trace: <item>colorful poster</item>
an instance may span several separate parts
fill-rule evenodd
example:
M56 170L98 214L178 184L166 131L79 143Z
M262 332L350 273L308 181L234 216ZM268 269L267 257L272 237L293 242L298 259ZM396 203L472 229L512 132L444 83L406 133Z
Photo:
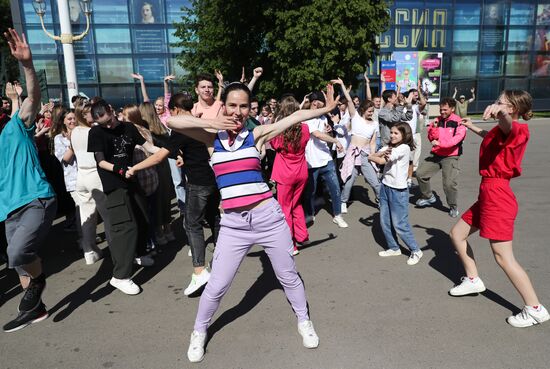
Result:
M392 54L392 58L396 63L396 75L397 91L401 93L405 93L411 89L417 89L418 73L418 54L415 50L415 52L395 52Z
M386 90L396 90L396 62L392 60L383 60L380 65L381 75L381 83L385 83L385 91ZM384 90L384 89L381 85L380 90Z
M418 80L420 83L422 92L427 96L429 102L440 102L440 91L441 83L442 65L443 53L423 52L418 52Z

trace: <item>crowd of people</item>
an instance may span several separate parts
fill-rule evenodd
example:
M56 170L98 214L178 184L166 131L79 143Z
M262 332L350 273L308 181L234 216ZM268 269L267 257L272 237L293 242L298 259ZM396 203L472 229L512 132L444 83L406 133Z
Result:
M477 231L490 242L495 258L524 300L525 309L507 320L513 327L524 327L550 320L547 310L541 305L527 274L513 257L512 243L517 204L508 182L521 174L521 164L529 136L528 126L517 121L531 118L531 98L526 91L507 90L485 110L484 117L499 122L488 132L455 114L457 103L454 98L441 98L438 117L429 122L426 98L414 87L402 93L383 88L380 96L372 96L368 78L365 73L366 101L350 95L350 90L340 78L332 79L324 91L313 91L299 102L292 93L268 99L263 107L251 93L264 70L254 68L252 81L225 82L221 73L197 75L195 83L196 103L190 92L171 93L172 75L164 78L164 94L151 103L142 75L132 74L141 84L143 102L114 109L104 98L75 96L73 109L47 104L41 107L40 92L27 41L11 29L5 34L13 56L20 62L26 78L27 97L21 101L21 89L16 85L7 85L7 103L2 106L0 166L5 169L0 181L0 219L5 225L8 265L17 271L24 293L15 319L2 327L8 333L49 317L41 296L47 282L37 253L56 215L57 198L68 193L76 209L66 220L76 228L85 263L93 264L104 256L96 244L98 215L103 219L108 248L114 265L110 284L128 296L142 292L132 279L135 266L151 266L164 245L176 239L171 224L171 200L177 198L192 262L191 280L184 295L202 294L187 355L192 363L203 360L208 326L247 252L254 245L262 245L296 315L305 348L316 348L320 342L310 319L304 285L296 269L294 258L309 241L308 227L314 225L323 192L335 226L345 228L352 187L360 174L368 184L372 211L379 211L386 248L378 253L382 258L402 255L397 237L410 249L407 265L416 265L424 255L415 239L408 217L410 192L415 176L421 194L415 205L426 208L437 200L430 186L431 179L440 169L450 218L460 217L457 201L459 162L467 129L483 137L480 152L480 174L482 178L478 202L464 212L449 234L466 274L448 293L456 297L485 291L467 237ZM61 167L64 187L52 184L47 157L53 154ZM215 249L211 262L207 263L204 227L210 228ZM421 162L421 136L425 127L431 151Z

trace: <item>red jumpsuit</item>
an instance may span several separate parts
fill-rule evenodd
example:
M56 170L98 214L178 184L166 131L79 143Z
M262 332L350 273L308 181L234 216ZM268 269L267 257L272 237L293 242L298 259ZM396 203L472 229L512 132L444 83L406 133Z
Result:
M308 170L305 155L305 148L310 137L309 129L307 124L301 123L301 139L299 144L299 148L296 152L292 147L284 147L283 136L279 135L270 142L273 149L276 150L276 155L271 178L277 183L277 199L280 204L290 229L294 242L303 242L308 240L309 236L307 229L303 208L301 204L301 197L307 183L308 175Z
M514 223L518 209L518 205L514 194L509 184L510 179L519 176L521 172L521 164L527 145L528 140L530 135L527 124L521 124L514 121L510 132L506 137L499 126L495 126L484 138L480 148L479 171L482 178L478 200L474 205L463 214L462 219L468 224L479 229L481 237L499 241L509 241L513 239Z

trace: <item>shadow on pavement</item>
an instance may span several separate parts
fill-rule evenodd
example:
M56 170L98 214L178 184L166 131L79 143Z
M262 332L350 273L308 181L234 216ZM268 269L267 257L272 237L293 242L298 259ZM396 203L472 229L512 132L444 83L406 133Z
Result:
M421 248L423 251L430 249L434 251L435 256L428 263L431 267L449 279L452 283L457 283L464 274L460 261L453 247L448 234L440 229L426 227L418 225L414 225L413 227L426 230L429 237L426 241L427 245ZM514 314L518 313L521 309L488 288L481 295L509 310Z
M377 244L381 246L385 249L387 244L384 236L382 230L380 222L380 212L378 211L367 217L360 217L359 222L370 228L374 239Z

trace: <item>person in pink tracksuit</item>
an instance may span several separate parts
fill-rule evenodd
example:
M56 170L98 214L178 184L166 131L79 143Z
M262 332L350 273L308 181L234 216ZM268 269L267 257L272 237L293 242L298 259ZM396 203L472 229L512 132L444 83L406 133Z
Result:
M307 242L309 238L303 208L301 204L301 197L307 183L308 175L308 170L305 155L305 149L310 136L309 129L306 123L299 123L287 129L280 135L273 139L270 143L276 153L271 179L277 183L277 199L282 209L291 232L294 245L293 256L299 253L296 243L302 243ZM298 101L294 97L290 96L285 98L281 101L280 108L275 118L275 122L291 114L300 109Z

